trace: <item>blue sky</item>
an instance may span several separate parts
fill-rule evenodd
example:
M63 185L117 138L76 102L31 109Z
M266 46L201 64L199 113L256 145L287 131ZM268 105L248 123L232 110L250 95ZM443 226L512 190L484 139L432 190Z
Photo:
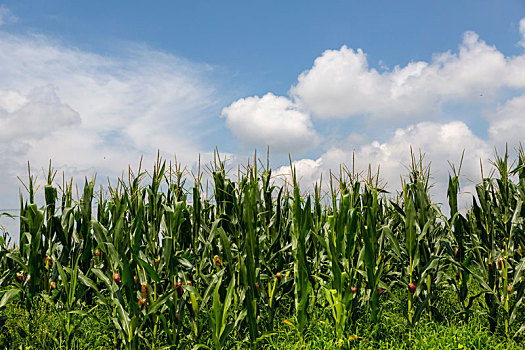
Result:
M344 45L365 50L372 66L378 66L380 61L390 67L417 60L429 60L434 53L455 49L462 34L468 30L475 31L486 41L509 55L521 52L515 43L519 38L518 23L525 11L524 1L505 1L504 7L501 2L491 0L451 1L323 1L297 1L156 1L154 6L150 2L126 1L96 1L82 2L60 1L4 1L5 6L20 19L4 30L14 33L36 32L45 34L81 49L103 53L117 54L122 41L143 43L154 49L165 51L192 61L214 65L231 79L231 84L238 87L240 95L263 94L269 90L284 95L300 73L311 66L313 59L327 49L337 49Z
M191 169L199 155L209 160L216 145L233 164L242 163L255 147L262 151L270 144L275 172L285 173L289 153L306 185L343 163L350 164L354 151L361 167L381 164L383 179L395 189L411 148L422 150L433 165L438 190L445 185L449 161L458 163L462 149L466 151L464 190L468 192L478 172L479 159L486 161L493 153L493 146L517 147L524 133L525 85L525 1L221 1L110 1L0 1L0 158L5 169L0 178L0 208L17 208L18 175L23 175L27 160L38 170L51 159L58 170L79 178L96 172L100 178L116 176L129 164L136 164L141 154L151 164L158 148L168 160L174 155Z

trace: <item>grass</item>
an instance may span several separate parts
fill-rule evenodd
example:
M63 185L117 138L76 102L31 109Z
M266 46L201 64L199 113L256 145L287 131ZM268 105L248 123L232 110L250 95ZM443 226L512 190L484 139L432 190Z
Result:
M500 334L492 334L488 329L485 313L481 311L472 315L468 323L452 316L450 320L442 322L435 322L425 318L409 334L406 321L399 307L388 301L383 310L382 322L375 328L369 319L369 315L364 315L356 321L351 333L357 337L345 343L346 348L351 349L514 349L523 349L521 342L508 341ZM42 298L35 298L30 314L24 305L12 304L5 309L2 316L2 325L0 329L0 347L22 349L63 349L63 331L64 313ZM274 332L263 336L259 344L260 349L276 350L293 349L301 350L318 349L339 349L332 321L326 311L315 312L305 330L302 340L294 328L281 321L290 315L276 315ZM115 335L110 325L112 316L102 309L94 309L89 317L83 318L77 315L74 322L81 322L72 347L76 349L114 349ZM225 348L234 349L246 349L251 345L247 334L232 333ZM181 349L191 349L192 345L188 343L181 343ZM166 346L161 339L154 348ZM454 304L454 299L448 299L449 304ZM208 335L204 333L203 340Z
M55 306L42 298L35 298L29 313L24 305L10 304L3 312L2 319L3 323L0 333L0 347L7 349L62 349L64 342L63 325L66 313L57 310ZM74 348L79 349L109 349L113 348L113 339L107 326L110 321L108 314L94 310L88 317L74 316L74 322L80 323L74 342Z

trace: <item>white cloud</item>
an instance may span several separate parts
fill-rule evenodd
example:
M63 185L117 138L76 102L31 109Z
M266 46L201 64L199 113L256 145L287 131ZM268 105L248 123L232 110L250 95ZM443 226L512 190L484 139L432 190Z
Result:
M421 151L426 154L424 162L431 163L435 201L447 203L446 192L450 161L458 166L463 149L465 153L462 168L463 192L474 192L473 182L480 178L480 160L488 174L488 159L493 157L494 146L501 150L507 142L511 149L521 141L525 132L525 55L506 56L495 47L487 44L473 32L466 32L457 54L450 51L435 54L430 62L411 62L404 66L382 71L369 67L365 53L360 49L355 50L344 46L337 50L327 50L315 60L312 68L302 73L298 78L297 84L290 89L290 97L298 107L318 118L319 124L329 125L331 118L351 118L359 120L372 121L384 137L386 127L394 125L399 128L384 139L377 139L373 128L367 129L365 134L356 132L351 126L331 142L326 141L323 145L328 146L318 158L297 160L293 164L303 184L307 186L319 180L321 173L326 181L331 170L339 174L340 164L344 163L351 168L354 155L356 170L365 171L370 164L374 172L380 164L382 178L387 184L390 191L400 190L400 175L407 173L406 166L410 164L410 149L417 153ZM468 116L468 121L475 128L476 133L453 112L442 109L448 103L468 106L470 111L483 111ZM277 169L277 174L290 174L289 165ZM525 39L525 18L520 23L520 32ZM471 197L465 194L462 198L463 204L471 201ZM508 96L517 93L517 97L508 99ZM479 137L487 131L488 138Z
M15 176L25 177L27 160L38 175L51 158L56 169L80 180L97 172L102 185L107 176L118 176L130 163L135 165L144 154L144 166L151 167L158 148L165 158L173 159L175 152L179 162L189 166L198 159L199 152L209 150L203 145L206 132L220 121L209 110L217 108L218 100L215 88L205 79L210 66L192 63L171 55L156 51L144 46L126 45L119 50L119 55L105 56L83 51L39 35L12 35L0 31L0 160L3 169L0 178L0 208L14 208L18 207L17 192L20 185Z
M316 146L318 137L312 126L309 114L298 109L296 105L286 97L278 96L269 93L260 98L256 97L243 98L234 102L228 107L223 109L222 116L226 118L226 124L233 132L239 138L247 145L265 148L269 144L271 149L278 152L292 152L297 153Z
M0 5L0 26L10 23L13 23L17 21L19 19L4 5Z
M382 177L391 192L400 189L400 175L407 173L406 167L410 162L410 149L417 153L421 150L426 154L425 163L431 162L435 200L446 204L446 190L449 171L448 161L458 165L463 149L465 153L462 169L464 191L474 191L473 183L467 180L480 179L480 160L489 168L487 161L492 158L494 146L501 148L508 142L511 148L520 142L525 131L525 90L525 55L507 57L495 47L486 43L473 32L466 32L456 54L450 51L435 54L430 61L411 62L402 67L398 66L390 70L379 71L369 66L365 53L360 48L356 50L343 46L338 50L327 50L315 60L313 66L298 77L297 84L290 89L290 99L269 95L264 109L284 110L289 107L318 118L319 125L332 132L330 118L353 118L358 120L375 121L377 128L386 139L377 139L372 128L362 131L356 128L359 123L334 122L338 125L348 125L348 129L336 131L336 137L321 134L325 139L319 157L300 159L293 163L302 184L309 187L322 176L327 181L330 169L338 173L342 162L351 167L354 155L356 169L364 171L371 165L374 172L380 164ZM231 124L238 136L249 140L264 136L263 113L256 115L259 97L238 100L240 112L232 122L238 122L247 129ZM468 121L475 128L475 132L453 112L443 110L447 103L468 106L467 110L484 112L470 115ZM290 173L290 167L286 165L277 169L276 174L285 175ZM520 23L520 32L525 38L525 18ZM386 128L393 125L399 128L389 136ZM509 93L523 95L507 100ZM486 130L489 136L485 139L480 137ZM472 199L468 196L463 196L463 203ZM480 125L489 125L487 130Z
M215 91L201 76L209 67L196 65L173 56L138 46L124 48L126 56L118 57L103 56L67 47L42 36L17 36L0 33L0 108L4 109L3 124L13 120L9 130L2 131L1 138L23 120L29 132L24 137L39 133L39 141L27 140L29 148L25 156L31 159L45 159L51 157L59 164L66 164L89 168L103 166L119 171L132 159L148 153L155 154L157 147L169 153L176 152L187 162L198 153L200 140L198 136L188 138L188 133L194 131L203 121L202 117L203 111L216 103ZM103 156L115 157L109 162L103 162ZM66 124L74 127L65 129Z
M466 174L473 175L478 168L480 158L487 159L490 155L490 147L485 141L474 135L467 125L459 121L447 123L422 122L396 131L392 138L383 143L374 142L361 148L355 158L372 163L374 169L380 163L383 176L390 185L397 187L399 183L399 175L406 173L404 166L410 163L410 147L416 153L420 150L426 154L425 160L434 164L434 176L436 180L445 180L448 173L448 161L458 162L461 155L461 151L465 150L467 156L464 161L463 168Z
M507 101L503 104L497 107L495 111L486 113L485 115L490 121L488 132L490 139L494 144L501 147L508 143L512 145L515 145L523 141L523 135L525 135L525 95L520 95L522 96L515 97Z
M324 165L324 161L323 156L315 160L311 159L302 159L293 161L292 166L296 174L296 178L298 182L302 189L307 189L311 188L314 183L319 181L323 170L327 170ZM291 174L291 168L288 164L287 166L282 166L275 171L275 179L279 181L287 182L288 184L292 183Z
M384 120L388 119L395 122L417 120L423 116L428 119L441 115L443 104L449 102L480 103L479 94L485 95L484 104L503 87L525 88L525 58L521 56L515 57L506 57L493 46L488 45L472 32L466 32L457 55L450 52L436 54L430 62L412 62L403 67L396 66L393 70L381 72L369 67L365 53L360 49L354 50L344 46L337 50L328 50L315 60L313 67L299 75L297 84L291 88L290 93L298 102L317 117L324 118L346 118L364 115Z
M41 88L32 90L28 96L23 96L11 91L2 95L0 92L0 98L3 97L5 109L0 106L0 149L10 148L10 146L24 142L33 141L53 135L56 130L61 128L80 124L80 118L78 114L68 106L61 103L52 86L47 86Z
M525 17L521 19L519 23L519 31L522 37L521 41L518 43L522 46L525 47Z
M28 99L26 97L15 91L3 90L0 89L0 110L3 110L8 113L11 113L18 109L27 103Z
M341 164L345 165L350 172L354 166L357 173L362 173L364 177L369 166L375 175L380 164L380 177L388 190L394 192L400 190L400 175L405 176L408 172L406 167L410 165L410 149L419 157L419 151L425 154L423 164L431 164L432 182L436 184L432 192L436 202L447 203L446 193L448 176L450 169L448 165L449 161L458 167L462 150L465 150L465 157L463 161L461 173L464 192L473 192L473 185L472 180L480 179L479 170L480 158L487 167L487 161L492 155L492 150L489 143L475 136L465 123L457 122L446 123L424 122L398 129L389 139L384 142L374 141L358 147L354 150L338 147L333 147L328 150L317 159L303 159L293 162L298 178L301 178L301 183L306 189L319 180L322 173L325 191L330 172L339 174ZM283 166L275 172L279 174L290 174L290 166ZM471 197L467 195L462 197L462 204L471 201Z

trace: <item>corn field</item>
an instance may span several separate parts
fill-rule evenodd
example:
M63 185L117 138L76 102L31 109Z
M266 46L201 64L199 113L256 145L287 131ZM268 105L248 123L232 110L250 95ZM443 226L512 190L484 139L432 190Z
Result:
M55 182L56 173L50 165L43 190L36 191L36 179L30 172L24 184L28 191L20 196L20 240L11 246L7 235L0 240L0 312L13 303L31 310L35 298L43 298L63 315L63 332L56 344L64 348L75 348L79 325L96 309L104 309L110 316L114 343L125 349L152 348L225 348L231 338L244 339L246 347L259 348L279 325L292 328L301 342L306 328L321 314L330 320L339 348L347 348L360 337L380 337L382 316L388 304L402 307L408 333L423 319L435 322L447 322L442 297L445 293L456 299L454 316L466 323L473 313L485 313L489 331L501 333L508 339L521 339L523 321L525 222L525 155L521 150L514 164L508 154L494 156L492 172L476 185L469 208L462 211L458 204L460 170L450 169L446 204L438 205L430 200L430 170L415 156L398 193L386 193L373 172L357 173L342 168L341 173L313 186L310 194L301 193L294 167L287 181L275 181L270 168L256 159L231 177L220 158L193 176L179 166L158 159L151 172L131 171L108 188L96 187L95 179L87 179L77 199L72 181ZM356 333L355 320L365 315L376 328L369 334ZM42 191L45 203L40 206L35 201Z

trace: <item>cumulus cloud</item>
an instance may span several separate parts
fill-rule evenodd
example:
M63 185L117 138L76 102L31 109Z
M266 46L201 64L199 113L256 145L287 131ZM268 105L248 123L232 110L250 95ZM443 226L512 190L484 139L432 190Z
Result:
M380 176L391 191L398 189L400 181L399 176L407 173L406 166L410 165L410 152L419 153L419 149L426 154L425 161L435 166L433 176L436 182L444 183L448 173L448 161L459 163L461 155L461 150L465 150L466 157L463 162L464 175L473 178L478 175L480 158L486 160L491 154L491 148L486 141L474 135L466 124L458 121L447 123L423 122L403 128L397 129L393 136L384 142L374 141L360 146L353 150L337 147L333 147L325 152L317 160L307 159L299 160L293 163L305 183L312 183L318 180L324 173L325 179L330 170L338 172L340 164L344 163L348 168L354 166L357 172L367 171L369 164L375 172L380 165ZM289 172L289 167L282 167L277 173L284 173ZM352 163L355 158L355 164Z
M233 132L239 138L247 145L263 147L270 145L271 149L278 152L292 152L297 153L309 148L316 146L318 137L312 126L309 114L298 109L294 103L285 97L269 93L261 97L241 98L222 110L222 116L226 118L226 124Z
M488 132L491 141L500 147L507 143L512 144L516 144L523 141L523 136L525 133L525 95L521 95L513 98L498 106L495 111L485 113L485 115L490 122Z
M380 179L383 186L394 195L402 189L400 176L406 176L408 172L407 168L411 163L411 150L415 155L417 161L421 151L424 165L430 165L432 186L431 195L434 203L441 203L445 214L448 210L447 188L448 184L448 175L452 172L448 162L458 167L460 163L462 150L465 150L461 171L461 191L458 198L460 208L465 208L472 204L472 196L475 192L475 184L480 180L480 160L486 172L490 167L489 159L493 156L492 146L486 141L474 135L467 125L462 122L456 121L448 123L424 122L397 129L393 136L383 142L375 141L356 147L354 151L340 147L332 147L316 159L302 159L292 162L301 181L301 189L306 192L311 192L313 184L320 181L322 175L324 192L328 189L329 176L330 172L338 175L342 163L349 172L354 168L362 180L367 174L369 165L374 176L380 166ZM290 166L283 166L275 172L280 175L289 176L290 172Z
M312 68L302 73L298 78L297 84L291 88L290 93L299 103L319 118L343 118L365 116L397 122L418 120L423 115L427 118L441 115L443 105L448 102L461 101L465 103L473 102L481 94L487 95L485 101L504 87L517 88L525 88L525 57L506 57L493 46L487 44L473 32L466 32L457 54L447 52L435 54L431 62L411 62L403 67L396 66L393 70L381 72L369 67L365 53L360 49L356 50L343 46L338 50L328 50L315 60Z
M510 150L521 141L525 132L525 55L508 56L479 38L477 34L469 31L465 33L457 51L448 51L435 54L430 61L411 62L405 65L379 71L370 66L364 51L343 46L337 50L327 50L315 60L312 67L299 75L297 82L289 91L289 96L277 97L270 93L262 98L255 97L238 100L223 111L229 126L240 139L260 142L276 136L275 144L290 132L285 129L302 130L303 136L313 132L322 140L318 155L296 160L293 164L303 187L309 188L322 177L327 181L330 170L339 173L341 162L352 168L353 159L356 171L367 171L369 164L374 171L380 166L380 175L390 191L400 190L400 174L407 174L406 166L410 164L410 151L425 153L424 163L431 166L436 201L445 203L450 161L458 167L463 149L465 153L462 166L462 188L465 193L474 193L474 182L480 178L480 160L488 172L488 160L493 157L495 146L502 150L508 142ZM290 166L286 165L275 170L276 175L290 175ZM520 21L521 45L525 37L525 18ZM311 128L310 115L323 127L315 131ZM296 119L284 112L289 109L298 113ZM463 204L472 201L468 194L461 197ZM451 105L466 107L466 110L450 108ZM358 125L374 125L374 128L362 128ZM286 119L293 127L283 126ZM294 149L288 144L282 144L283 148ZM335 130L330 125L344 126Z
M430 61L411 62L406 65L380 71L370 66L364 51L343 46L337 50L327 50L315 60L312 67L299 75L297 82L290 90L289 99L301 110L317 119L319 125L344 125L347 129L340 129L337 137L325 141L320 156L296 160L293 164L302 184L308 187L322 177L326 180L330 171L339 172L341 162L351 167L355 158L355 169L365 172L369 165L375 170L380 165L380 176L387 184L387 190L394 191L401 189L399 175L408 173L406 168L410 163L410 150L425 153L424 163L431 165L436 201L446 203L447 180L450 169L447 162L459 164L461 152L466 150L462 166L463 192L474 193L474 181L480 178L480 160L489 169L488 160L494 156L494 146L501 150L508 144L510 149L517 146L525 133L525 55L507 56L495 47L481 40L477 34L469 31L465 33L457 52L448 51L435 54ZM520 21L521 46L525 37L525 18ZM290 166L282 166L275 172L280 175L290 174ZM375 126L361 131L355 125L362 125L363 121ZM468 194L461 197L464 204L472 200ZM463 106L468 111L450 108L451 105ZM333 117L349 121L332 121ZM394 131L388 131L393 126L398 128Z

